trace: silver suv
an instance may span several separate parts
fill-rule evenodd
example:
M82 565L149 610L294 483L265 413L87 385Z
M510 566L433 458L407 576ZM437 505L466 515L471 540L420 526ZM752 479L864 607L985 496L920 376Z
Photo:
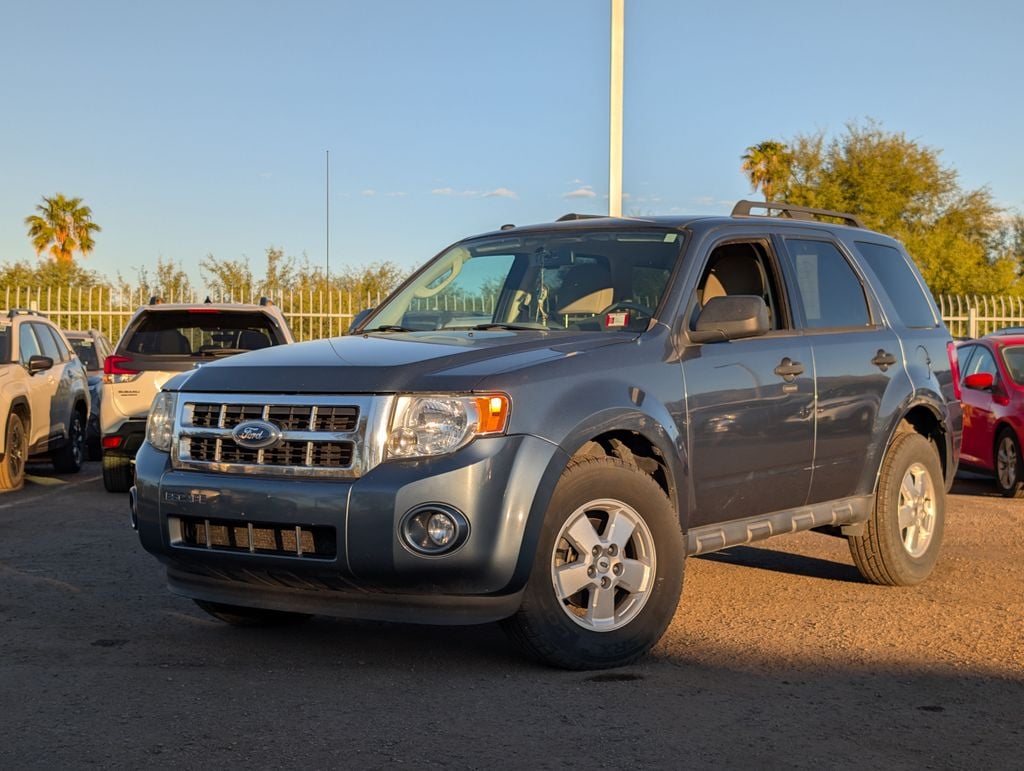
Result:
M80 470L85 454L85 434L90 412L88 385L85 369L58 328L42 314L32 310L13 309L0 316L0 418L3 431L0 437L0 491L19 489L24 483L26 462L33 456L47 455L59 473L74 473Z
M132 483L132 460L144 437L146 419L153 399L167 380L176 374L224 357L295 341L281 310L264 298L257 304L235 304L229 303L165 304L155 297L133 314L112 355L106 357L100 399L100 425L104 485L109 492L126 492Z

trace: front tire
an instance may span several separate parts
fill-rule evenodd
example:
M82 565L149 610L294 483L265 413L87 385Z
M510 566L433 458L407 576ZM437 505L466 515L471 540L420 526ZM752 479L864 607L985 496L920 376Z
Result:
M649 651L658 641L674 615L682 587L685 552L678 516L666 494L651 477L615 457L589 458L573 460L562 474L546 514L534 562L519 612L502 623L509 636L531 656L550 665L574 670L607 668L627 665Z
M214 618L234 626L245 627L274 626L281 626L302 623L311 617L307 614L231 605L194 599L195 603Z
M119 455L104 454L102 459L104 488L109 492L127 492L133 481L133 472L130 457Z
M20 489L24 485L25 473L25 464L28 458L28 437L23 420L17 413L11 412L8 418L6 430L5 452L0 467L0 490L9 491Z
M67 440L61 448L53 452L51 457L55 470L59 473L78 473L85 459L85 436L86 430L84 417L80 411L76 409L72 414L70 422Z
M919 583L930 575L938 558L944 527L945 501L945 487L937 451L930 441L917 433L898 433L883 460L872 514L862 535L849 537L849 546L854 563L865 578L873 583L894 586L907 586Z
M1004 497L1012 498L1020 496L1024 488L1022 484L1021 461L1019 444L1013 430L1005 426L998 435L995 448L995 470L994 477L997 488Z

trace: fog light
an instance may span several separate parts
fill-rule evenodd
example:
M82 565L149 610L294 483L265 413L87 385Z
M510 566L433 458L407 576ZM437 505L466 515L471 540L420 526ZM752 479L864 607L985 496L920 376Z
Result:
M461 546L469 535L469 523L462 514L451 507L437 504L429 504L412 509L403 517L400 527L401 540L405 546L417 554L425 556L438 556L452 552Z
M441 512L439 512L431 515L427 522L427 533L430 540L436 547L443 547L448 545L452 540L456 533L456 525L450 516Z

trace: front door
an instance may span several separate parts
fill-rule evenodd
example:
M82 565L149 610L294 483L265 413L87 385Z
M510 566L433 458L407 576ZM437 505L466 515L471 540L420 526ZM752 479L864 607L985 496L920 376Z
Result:
M780 278L778 262L770 237L748 237L718 241L710 251L696 290L685 311L691 330L702 305L716 295L758 295L768 304L771 329L767 335L749 339L689 346L682 363L686 393L687 417L695 506L690 517L690 526L727 521L798 507L806 503L813 451L814 385L810 344L794 329Z

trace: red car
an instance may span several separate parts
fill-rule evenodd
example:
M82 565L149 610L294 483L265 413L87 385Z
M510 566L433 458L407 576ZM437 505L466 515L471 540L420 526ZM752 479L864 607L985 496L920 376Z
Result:
M1021 439L1024 434L1024 331L1014 330L994 334L960 344L958 350L961 378L964 422L960 464L970 470L993 473L997 488L1007 498L1021 494L1024 481L1021 464Z

